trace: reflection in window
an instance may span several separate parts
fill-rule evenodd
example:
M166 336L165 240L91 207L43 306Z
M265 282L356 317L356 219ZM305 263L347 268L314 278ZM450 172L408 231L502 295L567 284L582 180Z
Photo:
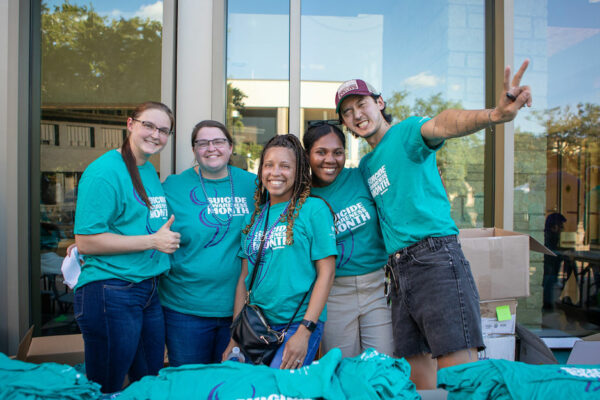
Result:
M241 168L256 172L258 168L257 161L266 142L276 134L288 133L289 87L289 3L276 0L264 0L249 2L241 0L228 1L227 30L227 98L226 121L235 141L234 153L232 163Z
M310 119L336 119L334 101L335 91L341 82L355 78L364 79L380 90L387 104L386 111L392 114L396 123L412 115L434 116L446 108L484 108L484 1L462 2L446 0L427 2L393 1L367 2L355 0L346 1L343 8L334 2L302 0L301 29L301 131L305 130ZM439 167L450 199L452 217L459 227L483 227L483 171L484 137L481 132L458 140L449 140L437 155ZM357 166L360 158L371 149L364 141L348 137L347 166Z
M600 158L600 3L583 0L551 0L546 2L528 1L515 2L515 65L530 57L531 63L525 81L532 86L534 106L532 111L520 114L515 123L515 166L514 221L515 230L529 233L558 253L559 257L540 256L532 253L530 297L519 304L521 314L525 315L523 321L536 328L561 330L566 334L580 336L600 331L600 320L589 311L600 306L598 291L600 283L600 273L596 259L600 258L599 220ZM573 291L564 289L571 273L580 286Z
M128 115L137 104L149 100L160 101L162 26L162 2L156 2L139 0L119 3L117 10L100 1L49 0L42 2L41 28L42 76L42 95L40 157L41 177L40 234L42 309L34 312L37 324L41 323L43 335L77 330L72 314L72 295L57 277L67 247L74 242L73 229L78 181L88 164L110 149L120 147L126 135L125 122ZM150 160L159 171L159 157L153 156Z

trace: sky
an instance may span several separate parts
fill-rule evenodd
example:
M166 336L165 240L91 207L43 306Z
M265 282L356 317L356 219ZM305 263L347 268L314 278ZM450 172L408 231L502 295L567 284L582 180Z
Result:
M483 2L434 0L426 2L387 0L346 0L342 8L337 1L302 0L301 72L303 80L343 80L362 77L381 89L385 97L400 89L410 91L409 102L416 97L427 97L440 91L445 98L461 101L466 108L481 108L484 101L484 15ZM530 60L530 66L522 82L532 87L535 110L588 102L600 104L600 0L520 0L514 2L514 72L526 57ZM229 0L228 76L243 79L288 79L288 2L275 0ZM518 122L524 130L536 131L540 128L520 117ZM528 116L531 110L524 110L520 115Z
M124 1L120 0L103 0L99 1L83 0L69 0L70 4L86 6L92 5L95 10L101 15L116 18L122 17L126 19L136 16L144 18L150 18L151 20L162 21L162 15L163 1L157 1L129 0ZM42 0L51 10L56 6L64 3L64 0Z

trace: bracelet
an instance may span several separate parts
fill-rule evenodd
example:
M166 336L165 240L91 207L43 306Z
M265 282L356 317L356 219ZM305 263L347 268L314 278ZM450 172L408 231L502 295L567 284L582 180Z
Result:
M491 134L494 134L494 124L492 122L491 118L491 114L493 110L494 109L490 109L488 112L488 127L490 131Z
M303 319L300 323L300 324L305 326L308 330L310 333L314 332L317 326L318 325L314 322L306 319Z

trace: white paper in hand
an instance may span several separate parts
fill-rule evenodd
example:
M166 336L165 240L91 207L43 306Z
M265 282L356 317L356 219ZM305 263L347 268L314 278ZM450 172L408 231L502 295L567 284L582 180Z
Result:
M81 271L80 256L77 247L73 247L70 254L64 258L61 268L64 280L63 283L72 289L76 286Z

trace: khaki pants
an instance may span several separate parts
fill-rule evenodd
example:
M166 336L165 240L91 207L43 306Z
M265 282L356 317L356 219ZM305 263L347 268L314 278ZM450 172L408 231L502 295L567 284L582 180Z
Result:
M353 357L358 355L368 348L375 348L378 352L393 356L393 342L391 312L386 303L384 292L384 268L365 275L341 277L335 278L327 303L327 319L321 344L323 353L327 352L331 349L337 347L341 349L343 357Z

